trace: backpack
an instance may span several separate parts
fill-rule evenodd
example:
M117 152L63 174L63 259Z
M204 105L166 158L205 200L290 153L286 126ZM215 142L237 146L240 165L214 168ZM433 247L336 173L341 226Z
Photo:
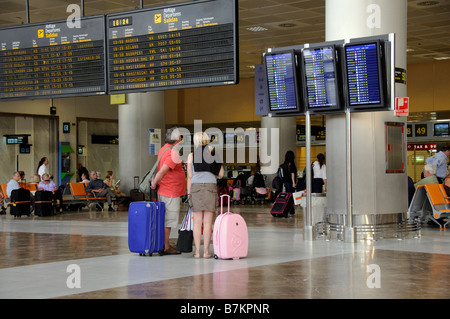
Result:
M272 181L272 188L275 190L281 190L283 186L283 183L280 177L279 176L275 176L275 177Z
M287 166L284 162L283 165L282 163L278 169L278 177L284 182L288 182L289 180L289 171Z
M314 164L313 162L311 165L311 182L314 178L314 172L313 168ZM303 178L304 180L306 185L306 166L303 171L302 179Z
M151 192L151 183L153 178L156 174L157 168L157 166L163 154L168 150L173 148L172 146L168 146L162 153L160 157L159 156L156 162L150 171L145 174L143 178L141 183L139 185L139 191L145 194L150 196Z

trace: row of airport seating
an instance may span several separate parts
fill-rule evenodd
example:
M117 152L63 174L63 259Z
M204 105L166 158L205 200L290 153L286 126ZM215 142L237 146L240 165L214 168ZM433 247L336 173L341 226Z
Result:
M419 218L423 222L431 221L437 224L442 229L446 229L446 225L450 223L450 197L448 197L443 184L430 184L426 185L418 185L408 210L407 217L411 219Z
M103 205L106 200L106 197L98 197L95 193L87 192L85 183L67 183L65 188L63 190L63 206L68 206L70 205L78 208L79 211L83 207L88 207L90 212L92 209L92 207L96 207L103 212ZM0 189L2 193L4 198L3 203L3 209L6 210L11 203L9 198L7 194L7 184L0 184ZM20 183L21 188L28 189L33 195L38 189L38 184L34 183Z

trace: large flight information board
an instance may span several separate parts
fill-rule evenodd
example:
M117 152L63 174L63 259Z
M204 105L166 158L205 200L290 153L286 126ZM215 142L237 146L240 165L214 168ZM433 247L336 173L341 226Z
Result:
M215 0L184 3L167 7L143 9L126 13L113 14L107 15L107 42L108 52L109 82L108 93L120 93L218 85L236 84L238 80L237 45L237 17L236 0Z
M80 19L80 28L72 28L64 21L40 23L0 29L0 99L48 98L78 95L106 94L105 35L105 27L104 16L93 16Z
M364 44L350 44L345 47L348 88L348 97L350 106L367 106L379 104L383 102L382 97L381 76L380 67L381 69L380 60L378 55L379 45L376 43L366 43Z
M307 48L303 50L303 55L306 85L306 91L309 108L319 108L330 109L337 108L339 103L338 77L337 72L336 54L333 46L325 46L318 48Z
M281 52L264 55L267 78L269 98L269 105L270 111L295 111L299 110L297 91L295 58L294 51L289 52Z

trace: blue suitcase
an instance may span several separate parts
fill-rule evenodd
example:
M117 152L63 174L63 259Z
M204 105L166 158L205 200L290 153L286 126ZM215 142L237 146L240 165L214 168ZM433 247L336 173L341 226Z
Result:
M152 256L152 253L158 252L162 257L164 250L164 231L165 209L164 203L160 202L153 202L146 201L142 202L134 202L130 203L128 215L128 243L130 251L134 253L139 253L140 256L147 255Z

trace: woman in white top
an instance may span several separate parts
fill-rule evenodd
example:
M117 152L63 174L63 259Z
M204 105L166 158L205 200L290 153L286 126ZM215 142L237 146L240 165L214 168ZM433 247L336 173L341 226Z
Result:
M320 152L317 156L317 160L313 164L313 168L314 178L312 182L312 193L322 193L323 185L325 193L327 190L327 182L326 173L325 156L321 153Z
M47 157L43 157L39 162L38 166L37 173L40 177L41 180L43 180L43 175L45 174L49 174L50 178L52 178L52 176L49 171L48 166L48 159Z

